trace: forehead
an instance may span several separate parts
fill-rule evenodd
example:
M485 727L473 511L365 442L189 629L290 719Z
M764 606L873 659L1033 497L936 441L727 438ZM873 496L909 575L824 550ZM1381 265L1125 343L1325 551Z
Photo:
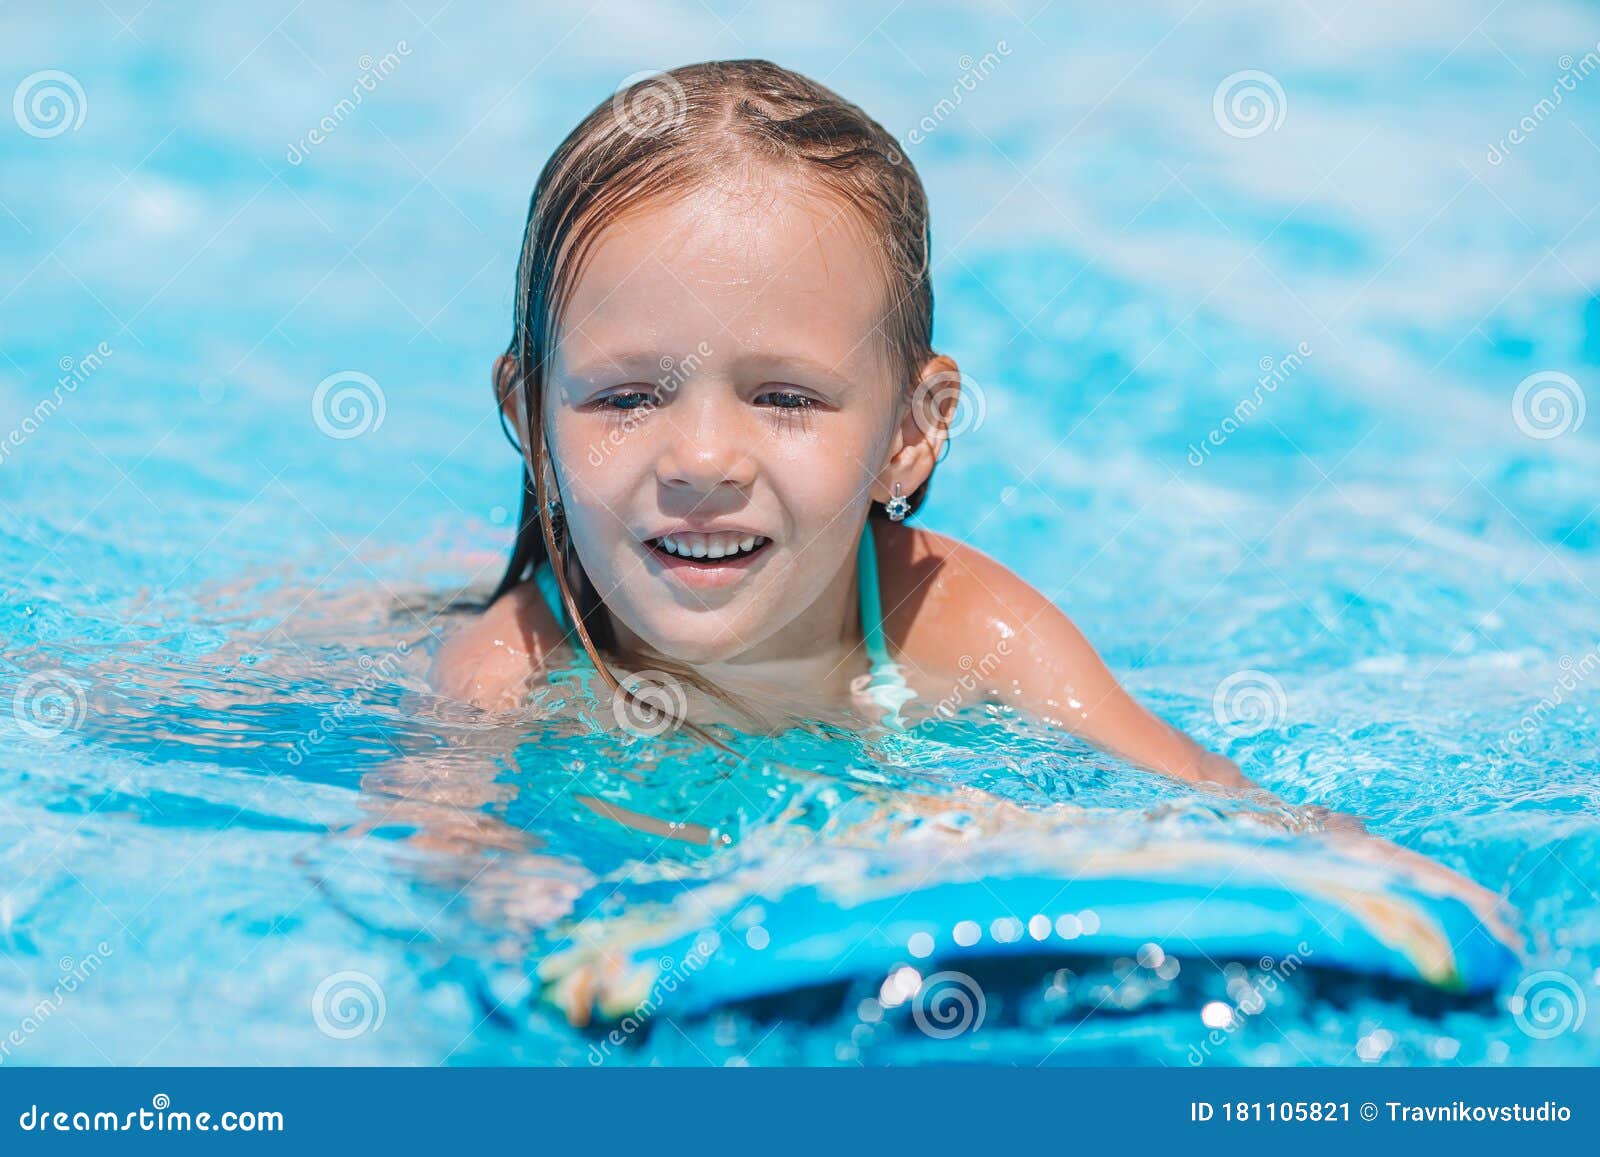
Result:
M718 354L801 355L852 376L885 369L884 341L878 333L888 297L880 244L858 210L846 202L781 178L745 178L701 187L669 200L654 199L603 226L581 269L563 313L557 344L558 362L565 368L587 367L641 348L677 353L707 345Z

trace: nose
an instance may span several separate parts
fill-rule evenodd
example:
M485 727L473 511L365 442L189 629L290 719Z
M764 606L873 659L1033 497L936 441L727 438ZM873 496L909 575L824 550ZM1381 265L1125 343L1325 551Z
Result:
M728 397L707 382L707 388L684 391L677 404L662 410L665 428L656 467L657 479L664 485L708 494L725 485L740 489L748 488L755 479L755 463L749 449L755 441L746 427L738 398Z

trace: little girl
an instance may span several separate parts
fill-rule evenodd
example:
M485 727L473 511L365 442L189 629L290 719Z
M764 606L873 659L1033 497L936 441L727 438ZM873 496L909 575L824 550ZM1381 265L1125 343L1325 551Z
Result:
M1230 760L1211 753L1134 702L1063 612L1001 564L964 544L905 522L922 507L947 442L961 378L954 360L933 350L927 199L915 169L884 130L858 108L804 77L761 60L693 64L636 83L593 111L554 152L534 189L519 266L513 339L492 375L503 417L526 462L520 526L510 562L485 614L440 650L433 675L439 690L491 710L523 707L541 676L575 666L609 688L618 717L695 729L730 712L741 723L818 720L894 728L942 703L999 700L1073 732L1148 770L1232 788L1249 784ZM1441 867L1328 814L1353 850L1407 871L1432 890L1460 895L1509 940L1497 897ZM623 824L682 839L681 826L593 801L590 806Z
M962 687L964 701L996 696L1147 768L1185 779L1242 784L1238 769L1154 716L1128 695L1064 613L998 562L959 542L905 523L923 504L948 437L961 376L953 359L933 351L928 210L919 175L886 131L859 109L806 77L760 60L693 64L641 81L593 111L556 150L535 186L519 265L514 336L494 375L499 404L527 463L520 527L510 564L486 614L442 649L434 672L439 689L489 709L519 705L542 670L589 663L617 696L643 700L644 713L703 705L782 700L793 717L832 718L843 708L893 727Z

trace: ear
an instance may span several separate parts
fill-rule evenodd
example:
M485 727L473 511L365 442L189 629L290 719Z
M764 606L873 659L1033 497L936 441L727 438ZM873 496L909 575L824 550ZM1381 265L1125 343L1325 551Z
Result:
M496 359L492 373L495 396L502 413L523 454L527 468L531 471L533 467L532 447L529 443L529 424L525 402L525 392L520 386L517 361L509 356L503 355Z
M902 494L908 497L924 484L930 476L948 438L960 396L961 374L956 362L945 355L936 355L923 364L907 402L902 406L888 460L875 479L869 495L875 502L888 502L898 482Z

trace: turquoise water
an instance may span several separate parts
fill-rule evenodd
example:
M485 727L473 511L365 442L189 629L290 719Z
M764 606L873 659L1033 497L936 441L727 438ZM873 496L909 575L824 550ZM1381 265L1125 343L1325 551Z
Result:
M786 735L738 766L680 737L646 744L576 722L484 717L429 695L424 676L451 598L497 577L514 517L518 468L489 407L488 366L506 340L515 254L534 173L565 130L628 75L704 56L771 55L854 97L906 141L934 203L939 342L968 372L973 400L924 520L999 557L1065 607L1136 694L1287 800L1366 815L1373 830L1482 882L1515 905L1535 946L1522 972L1490 1001L1441 1003L1374 983L1297 974L1203 1063L1580 1063L1600 1059L1600 795L1596 778L1600 417L1581 415L1600 382L1599 78L1580 71L1600 37L1593 9L1439 9L1400 20L1380 6L1090 12L1014 4L986 14L854 4L803 19L720 2L505 17L423 3L339 17L283 4L247 14L81 6L50 21L0 12L4 89L27 89L0 123L0 848L0 1058L5 1063L592 1063L594 1042L533 996L532 968L581 914L601 939L688 885L784 877L792 848L849 844L877 857L945 853L883 849L906 793L979 786L1038 814L1069 806L1075 842L1161 842L1177 828L1236 846L1260 837L1250 817L981 706L898 750L843 736ZM1042 976L979 1032L938 1041L894 1012L863 1025L864 977L836 1010L656 1023L604 1063L888 1063L948 1059L1186 1064L1205 1008L1239 994L1225 962L1187 959L1174 977L1112 959ZM579 794L727 833L712 852L629 832L576 801ZM1255 68L1276 82L1264 131L1214 98L1226 77ZM1513 997L1530 977L1565 999L1550 1026ZM967 864L1003 861L1004 839L962 847ZM25 99L43 85L66 95L63 111ZM368 407L330 401L349 385Z

